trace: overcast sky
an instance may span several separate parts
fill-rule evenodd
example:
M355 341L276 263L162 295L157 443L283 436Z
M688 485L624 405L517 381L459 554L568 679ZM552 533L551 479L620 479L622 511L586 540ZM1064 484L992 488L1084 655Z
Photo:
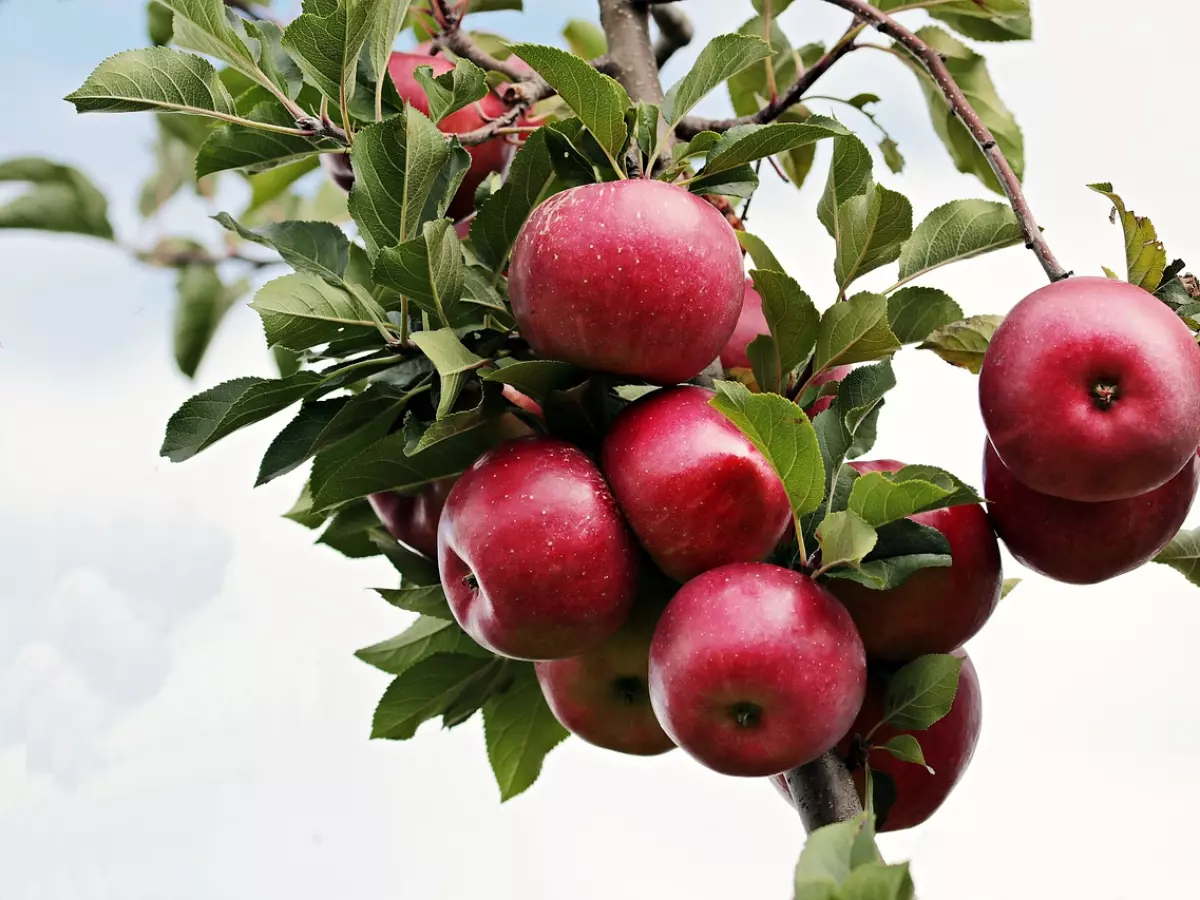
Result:
M372 709L388 678L352 658L353 650L401 631L407 620L365 589L392 581L386 564L344 560L277 515L292 502L299 477L250 490L270 428L249 429L179 467L156 457L165 418L190 393L236 375L271 372L255 315L242 307L231 315L193 385L175 373L168 345L173 276L141 269L99 241L0 235L0 893L8 900L321 900L362 895L430 899L484 896L529 900L789 899L791 870L803 838L798 820L765 782L719 778L677 753L647 761L617 757L572 740L553 752L535 789L501 808L476 722L448 734L430 727L407 745L367 741ZM1027 577L971 646L985 702L982 742L964 783L929 825L882 842L889 859L911 858L923 900L1077 897L1118 900L1164 895L1194 875L1200 724L1194 669L1200 595L1173 571L1154 568L1085 590ZM1200 129L1192 109L1197 72L1188 0L1035 1L1036 42L987 48L996 82L1026 132L1029 198L1059 258L1082 274L1122 264L1121 238L1085 182L1111 180L1136 210L1152 215L1170 251L1200 264L1200 227L1192 178ZM149 164L150 117L77 117L62 100L104 56L143 43L143 0L6 0L0 7L0 68L6 87L0 157L38 153L83 166L110 194L120 235L138 245L156 238L132 214L137 181ZM977 483L982 436L973 376L908 350L896 362L900 384L883 415L878 455L941 465ZM985 195L976 181L957 174L934 138L915 79L885 54L852 55L822 82L822 93L883 95L879 112L910 162L905 176L879 179L911 196L918 216L950 199ZM750 222L815 298L833 297L832 244L813 214L823 177L823 163L803 192L772 183L755 201ZM931 277L970 313L1002 312L1045 280L1032 255L1017 248ZM528 14L490 16L485 27L548 42L568 15L595 17L589 0L526 0ZM846 16L814 0L798 0L781 20L793 40L836 37ZM746 1L687 0L702 39L736 28L750 13ZM206 207L185 200L170 220L204 235ZM698 47L671 64L676 78ZM885 269L865 286L892 281Z

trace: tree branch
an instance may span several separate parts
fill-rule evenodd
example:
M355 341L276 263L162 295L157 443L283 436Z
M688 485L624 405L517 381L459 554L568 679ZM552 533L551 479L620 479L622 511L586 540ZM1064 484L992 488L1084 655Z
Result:
M650 7L650 13L659 31L659 36L654 45L656 64L660 69L677 51L690 43L694 36L694 27L689 17L682 10L671 6L655 5Z
M862 808L855 785L847 768L834 751L830 751L807 765L788 771L784 777L805 829L810 833L816 829L836 822L847 821L861 814Z
M647 5L639 0L598 0L601 25L608 39L609 55L614 67L613 77L620 81L633 101L661 104L663 97L654 50L650 40Z

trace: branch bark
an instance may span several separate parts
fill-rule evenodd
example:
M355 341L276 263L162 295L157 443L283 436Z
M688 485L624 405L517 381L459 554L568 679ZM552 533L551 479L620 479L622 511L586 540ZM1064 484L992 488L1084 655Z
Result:
M862 808L855 786L848 770L834 751L830 751L811 763L785 773L785 779L806 831L811 832L823 826L852 819L861 814Z
M654 45L656 64L660 69L677 51L690 43L694 37L694 27L689 17L680 9L671 6L655 5L650 7L650 13L659 31L659 36Z
M608 39L609 56L614 68L613 76L624 86L632 101L662 104L663 90L659 80L655 52L650 40L648 8L646 4L632 0L598 0L601 25Z

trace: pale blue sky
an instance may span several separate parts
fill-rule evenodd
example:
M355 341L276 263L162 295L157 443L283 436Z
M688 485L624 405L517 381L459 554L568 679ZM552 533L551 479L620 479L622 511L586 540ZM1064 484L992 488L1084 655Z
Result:
M5 900L235 900L282 897L313 900L369 894L428 900L482 895L523 900L784 898L801 838L800 825L767 784L719 778L675 753L651 761L623 759L571 741L549 756L542 781L526 795L500 808L476 723L402 744L367 742L371 710L388 679L352 658L352 650L399 632L407 620L365 590L392 579L385 564L344 561L279 516L300 486L299 473L255 492L250 489L271 425L250 430L177 467L156 457L164 420L188 394L236 375L271 370L256 317L243 307L232 312L194 384L174 373L168 338L174 276L130 264L117 249L88 239L0 233L0 868ZM912 858L923 900L1077 897L1123 900L1168 893L1200 849L1191 812L1200 802L1195 749L1200 739L1191 660L1200 623L1200 596L1173 572L1155 569L1082 591L1029 577L969 648L979 670L985 706L982 744L965 781L943 811L923 829L883 841L890 858ZM1181 111L1196 89L1193 38L1184 27L1188 1L1091 2L1084 18L1073 3L1033 0L1039 33L1034 44L986 48L998 86L1026 131L1029 197L1059 256L1080 273L1120 264L1120 238L1084 182L1111 179L1138 211L1152 214L1170 250L1200 266L1200 226L1189 181L1200 125ZM132 214L137 184L148 165L149 116L78 116L62 100L105 55L144 43L142 0L3 0L0 4L0 71L7 85L0 157L36 152L81 166L107 190L121 237L141 246L157 236ZM883 415L880 455L937 464L976 479L982 442L971 376L909 351L896 363L901 385ZM837 67L822 92L883 94L880 111L910 162L908 173L878 178L912 197L918 216L952 198L985 195L975 181L955 173L934 138L914 79L883 54L862 52ZM825 155L803 192L771 184L755 202L751 223L820 304L833 296L831 242L813 217ZM1016 249L932 277L971 313L1002 312L1043 281L1033 256ZM527 0L528 14L494 16L486 27L550 42L568 15L593 16L587 0ZM814 0L797 0L781 21L793 38L836 37L846 16ZM703 39L734 29L750 14L746 0L685 0ZM187 198L169 212L170 225L208 236L211 209ZM238 206L234 181L222 201Z

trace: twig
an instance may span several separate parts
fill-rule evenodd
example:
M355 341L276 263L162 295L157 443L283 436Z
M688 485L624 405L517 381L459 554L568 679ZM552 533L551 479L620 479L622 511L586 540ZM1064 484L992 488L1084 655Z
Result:
M447 0L434 0L433 10L441 32L433 38L433 47L448 49L456 55L466 58L481 68L503 74L513 82L530 78L528 70L515 66L511 61L498 59L482 49L465 33L461 30L462 16Z
M659 31L659 36L654 45L656 64L660 68L680 49L688 45L694 37L694 26L685 12L674 6L656 5L651 7L650 13Z
M956 83L940 54L913 33L885 13L861 0L824 0L852 13L881 33L893 39L919 60L944 95L951 109L960 119L987 159L1014 211L1026 240L1026 247L1033 251L1051 282L1060 281L1072 274L1061 266L1047 244L1025 197L1020 182L992 134Z
M835 752L831 751L807 765L788 771L784 777L806 831L810 832L825 825L852 819L861 814L862 808L854 783L845 765Z

